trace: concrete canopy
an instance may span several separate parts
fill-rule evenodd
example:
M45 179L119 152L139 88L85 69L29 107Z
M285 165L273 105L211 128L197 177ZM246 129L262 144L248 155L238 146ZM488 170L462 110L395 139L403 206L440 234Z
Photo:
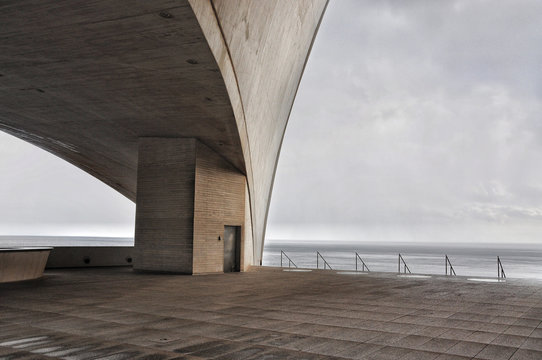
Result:
M327 0L307 0L251 1L247 0L119 1L50 1L23 0L2 2L0 10L0 129L55 154L93 175L134 201L137 191L138 141L142 137L195 138L217 153L247 177L251 211L255 263L260 262L268 206L278 154L289 114L311 45L326 5Z

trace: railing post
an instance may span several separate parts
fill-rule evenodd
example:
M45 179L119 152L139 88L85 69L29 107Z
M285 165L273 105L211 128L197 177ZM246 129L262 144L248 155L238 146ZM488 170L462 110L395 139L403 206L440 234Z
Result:
M456 273L447 254L445 254L445 274L448 275L448 274L451 276L456 276ZM448 272L449 269L449 274Z
M497 261L498 275L498 279L502 279L506 278L506 276L503 268L502 263L499 256L497 256Z
M297 267L297 266L289 257L282 249L281 252L281 267L283 267L283 257L286 257L288 260L288 266L290 269L292 264L296 269Z
M355 256L355 270L357 273L358 269L358 255L356 251Z
M365 263L363 259L361 258L357 252L355 252L355 266L356 272L357 272L359 268L358 263L359 260L362 264L362 272L364 272L366 268L368 273L370 271L368 267Z
M399 252L398 261L398 271L400 275L401 273L401 260L403 263L403 267L404 265L403 272L406 274L407 269L410 274L411 272L406 263L402 257L400 253Z
M325 271L326 267L330 269L330 270L334 270L332 268L322 255L321 255L318 250L316 253L317 259L317 269L319 269L319 258L322 258L323 264L323 268Z

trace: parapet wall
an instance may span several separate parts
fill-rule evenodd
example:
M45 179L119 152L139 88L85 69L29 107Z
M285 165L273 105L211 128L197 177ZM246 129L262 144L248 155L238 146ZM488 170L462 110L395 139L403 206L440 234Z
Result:
M132 266L133 260L133 247L55 247L51 252L47 261L46 268L63 268L86 267L98 267L121 266Z

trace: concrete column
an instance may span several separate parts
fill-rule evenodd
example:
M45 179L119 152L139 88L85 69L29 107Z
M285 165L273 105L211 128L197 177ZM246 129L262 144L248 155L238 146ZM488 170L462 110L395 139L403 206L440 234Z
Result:
M192 274L193 237L195 176L196 152L196 140L192 138L141 138L139 145L137 184L134 262L134 269L183 273Z
M138 175L136 210L136 220L134 262L134 269L138 270L161 271L191 274L196 273L215 273L223 271L224 248L223 244L224 226L240 226L242 231L241 244L242 270L251 264L253 247L250 223L250 211L247 207L248 199L246 199L247 188L245 175L207 146L193 138L141 138L139 146Z

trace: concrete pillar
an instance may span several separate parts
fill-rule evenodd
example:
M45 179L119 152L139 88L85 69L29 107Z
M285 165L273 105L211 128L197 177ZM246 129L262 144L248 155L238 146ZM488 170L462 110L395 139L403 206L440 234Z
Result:
M247 256L251 258L252 238L249 225L250 219L245 212L247 201L246 178L241 172L204 144L193 138L141 138L139 147L134 264L134 269L192 274L193 273L215 273L223 271L224 248L222 239L225 225L242 227L241 251L243 260L242 269L247 263Z
M192 274L193 228L196 146L196 140L192 138L141 138L139 146L137 184L134 265L134 269L185 273Z

